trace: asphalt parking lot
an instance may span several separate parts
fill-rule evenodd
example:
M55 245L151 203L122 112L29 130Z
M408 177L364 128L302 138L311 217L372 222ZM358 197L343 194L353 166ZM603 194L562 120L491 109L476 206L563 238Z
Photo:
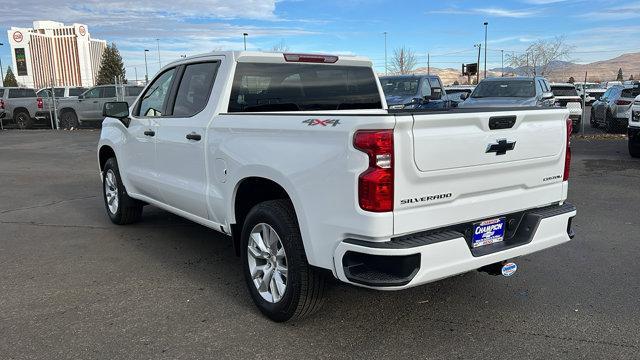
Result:
M146 207L142 223L121 227L110 224L102 203L94 149L100 131L10 131L0 132L0 359L170 358L175 359L210 358L420 358L424 359L517 358L584 358L637 359L640 348L640 242L638 238L640 206L640 161L628 157L625 139L574 140L570 199L579 209L574 224L578 236L569 244L516 260L520 271L510 279L473 272L402 292L376 292L339 284L331 285L323 311L308 320L292 324L275 324L260 315L248 296L230 240L213 231L157 209Z

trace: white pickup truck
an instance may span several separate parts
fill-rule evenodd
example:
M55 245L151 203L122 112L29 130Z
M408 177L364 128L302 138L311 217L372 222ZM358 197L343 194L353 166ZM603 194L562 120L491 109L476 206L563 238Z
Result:
M144 205L154 205L230 236L240 258L250 295L260 311L275 321L298 319L314 312L321 304L327 275L347 283L380 290L401 290L477 269L510 276L517 267L508 260L570 241L573 236L571 224L577 208L566 202L569 172L571 123L567 109L467 109L425 112L387 111L384 95L369 60L360 57L248 52L212 53L176 61L163 68L132 105L121 102L106 103L98 154L106 211L115 224L128 224L140 220Z

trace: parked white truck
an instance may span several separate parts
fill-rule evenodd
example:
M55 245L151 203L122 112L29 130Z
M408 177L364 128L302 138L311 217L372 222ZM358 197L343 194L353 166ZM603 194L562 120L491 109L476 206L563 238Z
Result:
M564 108L466 110L407 112L387 110L384 95L369 60L358 57L248 52L214 53L180 60L164 67L133 104L116 102L106 103L98 154L106 211L115 224L128 224L140 220L144 205L154 205L230 236L241 262L251 299L264 314L277 322L301 318L315 311L321 304L327 275L351 284L381 290L401 290L477 269L510 275L517 267L508 260L570 241L573 235L571 223L577 209L566 201L569 175L571 122Z

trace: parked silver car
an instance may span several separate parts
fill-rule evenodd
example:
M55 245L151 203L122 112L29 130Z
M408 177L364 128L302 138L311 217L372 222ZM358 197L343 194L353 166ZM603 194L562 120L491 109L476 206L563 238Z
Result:
M104 119L102 115L103 107L106 102L121 101L125 101L132 104L143 89L141 86L127 85L104 85L94 87L88 90L74 99L70 98L64 99L60 99L57 104L60 127L66 129L72 128L93 123L96 125Z
M8 123L15 123L18 128L23 129L31 128L37 122L47 122L42 117L38 116L38 112L42 110L43 106L43 100L36 95L35 90L30 88L8 87L0 88L0 120L3 126Z
M555 99L548 81L542 77L537 76L535 77L505 77L489 78L482 80L467 99L457 106L461 108L511 107L554 107Z
M640 95L640 86L634 86L615 85L608 89L601 98L592 104L590 122L592 127L596 128L600 127L609 132L615 132L621 130L626 130L628 124L628 120L630 116L631 106L636 96Z

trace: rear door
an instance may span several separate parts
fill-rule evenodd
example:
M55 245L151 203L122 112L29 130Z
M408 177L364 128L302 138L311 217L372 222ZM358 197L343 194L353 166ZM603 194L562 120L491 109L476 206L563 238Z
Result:
M550 109L490 112L473 112L420 114L398 116L395 136L396 150L395 229L397 234L415 229L418 224L432 228L481 219L550 204L559 200L563 191L562 178L564 167L567 109Z
M208 219L207 200L207 170L205 161L206 153L206 130L213 117L212 111L206 111L215 77L220 62L212 60L201 62L191 63L180 67L176 82L174 83L167 109L167 115L158 119L156 142L157 169L161 185L161 191L166 204L204 219Z

